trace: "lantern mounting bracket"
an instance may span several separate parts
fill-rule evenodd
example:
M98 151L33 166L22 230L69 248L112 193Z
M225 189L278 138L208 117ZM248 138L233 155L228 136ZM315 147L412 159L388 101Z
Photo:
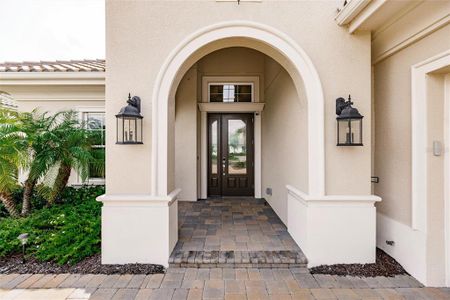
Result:
M351 95L349 95L347 101L342 97L337 98L336 101L336 115L338 115L339 116L342 112L343 109L352 105L353 105L353 102L351 100Z
M127 103L134 107L136 107L139 113L141 112L141 101L140 97L136 96L131 97L131 95L129 92Z

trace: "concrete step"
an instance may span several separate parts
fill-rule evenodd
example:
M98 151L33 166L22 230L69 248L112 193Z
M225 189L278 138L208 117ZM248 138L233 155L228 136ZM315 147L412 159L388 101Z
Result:
M229 268L307 268L307 260L305 255L300 251L190 251L174 250L169 259L169 266L172 268L182 267L183 268L212 268L216 267Z

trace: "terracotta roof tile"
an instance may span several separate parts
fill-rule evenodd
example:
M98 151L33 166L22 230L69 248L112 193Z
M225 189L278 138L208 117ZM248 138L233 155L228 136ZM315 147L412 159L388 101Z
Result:
M59 61L51 61L29 62L28 61L22 62L10 62L0 63L0 72L105 72L105 60L101 59L95 60L81 60Z

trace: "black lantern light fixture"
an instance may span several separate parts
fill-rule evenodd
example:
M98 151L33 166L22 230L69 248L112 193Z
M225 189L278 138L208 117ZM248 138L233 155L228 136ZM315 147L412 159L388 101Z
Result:
M127 101L128 105L122 108L116 116L117 124L116 122L117 132L117 144L143 144L142 139L142 131L143 133L142 122L143 117L140 113L141 109L141 99L137 96L133 96L132 99L129 93Z
M337 146L363 146L362 139L362 131L363 133L362 122L363 117L357 109L352 107L353 103L351 100L350 94L347 101L341 97L336 99L337 131Z

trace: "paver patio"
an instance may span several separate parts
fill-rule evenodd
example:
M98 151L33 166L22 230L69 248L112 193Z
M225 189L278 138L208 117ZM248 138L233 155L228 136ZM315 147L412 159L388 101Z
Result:
M192 202L179 202L178 206L179 222L179 237L178 242L169 260L171 267L223 267L230 264L239 267L299 267L306 266L307 260L300 248L295 242L287 231L286 227L267 202L263 199L257 199L249 197L229 197L225 198L214 198Z
M364 278L348 276L311 275L306 267L306 259L287 231L284 225L269 205L263 200L251 198L229 198L227 199L212 199L204 201L179 203L179 240L170 262L176 268L169 268L166 274L140 275L48 274L0 274L0 299L18 299L22 300L47 299L188 299L438 299L450 299L450 288L425 288L411 276L405 276ZM186 264L196 268L184 268ZM211 265L218 267L204 268ZM297 258L291 254L296 252Z
M0 275L0 299L16 299L25 300L44 299L48 300L71 299L187 299L450 299L450 288L425 288L413 278L409 276L363 278L350 276L312 275L304 269L255 269L251 268L245 269L199 269L169 268L166 274L144 275L80 275L75 282L72 275L52 275L48 276L40 274L33 275L36 282L41 282L37 288L20 288L21 284L31 277L17 274L5 275ZM48 287L46 283L55 282L55 278L66 278L56 286ZM102 280L91 281L94 277Z

